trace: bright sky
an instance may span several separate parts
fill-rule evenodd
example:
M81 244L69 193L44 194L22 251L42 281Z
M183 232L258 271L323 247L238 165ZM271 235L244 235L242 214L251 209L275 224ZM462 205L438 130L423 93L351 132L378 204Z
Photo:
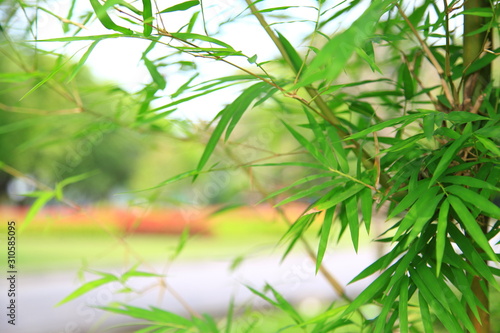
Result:
M254 17L239 18L237 22L226 25L215 36L219 23L239 14L246 6L245 1L223 0L203 0L208 33L226 42L249 56L258 54L258 61L271 60L278 55L277 49ZM151 78L140 57L150 41L129 38L108 39L98 44L86 62L94 74L102 79L117 82L125 89L132 91L140 89L142 85L149 82ZM237 96L238 88L226 90L219 95L215 94L181 106L175 115L192 119L211 119L223 106L220 102L229 103ZM236 69L216 61L204 59L197 59L201 76L196 80L198 82L235 73ZM281 24L274 26L295 45L300 45L302 40L312 29L311 23L296 23L292 24ZM187 22L192 15L192 11L170 13L163 16L165 25L168 31L176 31ZM59 23L56 19L39 22L39 40L63 36ZM184 73L169 72L164 70L162 73L167 80L167 94L175 91L179 85L188 79ZM296 5L316 5L316 1L306 0L285 1L281 0L265 0L265 8ZM65 52L69 55L76 53L75 60L80 59L90 42L71 43ZM65 18L70 1L55 1L48 4L50 10ZM314 20L317 14L315 10L302 7L298 9L287 9L287 13ZM105 29L97 20L93 24L87 25L87 35L110 34L115 32ZM77 1L77 12L84 12L91 9L89 1ZM166 47L158 46L149 54L150 58L163 55ZM250 69L250 64L243 58L233 60ZM58 44L50 43L47 48L62 47L63 43ZM202 33L201 19L199 21L197 33ZM157 101L158 106L168 102L164 99ZM353 21L345 19L342 23L347 24ZM176 3L170 1L167 8ZM160 6L166 1L157 1Z

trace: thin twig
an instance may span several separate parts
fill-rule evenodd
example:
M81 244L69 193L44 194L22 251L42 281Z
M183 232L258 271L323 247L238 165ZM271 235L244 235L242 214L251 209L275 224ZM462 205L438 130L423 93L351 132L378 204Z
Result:
M404 12L398 3L395 3L395 5L398 9L398 11L405 21L409 27L412 32L419 42L424 52L427 56L430 61L440 77L442 89L446 97L452 106L455 107L455 100L451 91L444 77L445 73L443 69L424 40L421 37L418 32Z

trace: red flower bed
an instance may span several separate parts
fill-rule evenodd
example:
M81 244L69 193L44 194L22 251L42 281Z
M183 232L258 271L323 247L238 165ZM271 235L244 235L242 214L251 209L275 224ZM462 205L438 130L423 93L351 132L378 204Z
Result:
M102 208L96 208L92 207L77 209L66 207L50 206L42 209L31 222L29 229L38 230L47 228L57 230L79 230L84 228L97 229L103 228L121 231L128 234L180 234L187 226L191 234L210 234L210 229L205 213L197 210L159 209L148 210L138 209L122 209L110 207ZM0 218L4 220L14 220L20 224L24 221L30 207L20 206L0 206Z

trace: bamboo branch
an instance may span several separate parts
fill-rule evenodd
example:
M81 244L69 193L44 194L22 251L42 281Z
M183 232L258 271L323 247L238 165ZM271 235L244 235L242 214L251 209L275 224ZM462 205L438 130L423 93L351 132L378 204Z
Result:
M418 32L402 9L398 3L395 3L395 5L398 9L398 11L405 21L409 27L413 34L417 39L428 58L437 72L440 78L443 91L450 104L454 107L456 106L454 97L445 79L444 80L445 72L439 63L426 43L421 37Z

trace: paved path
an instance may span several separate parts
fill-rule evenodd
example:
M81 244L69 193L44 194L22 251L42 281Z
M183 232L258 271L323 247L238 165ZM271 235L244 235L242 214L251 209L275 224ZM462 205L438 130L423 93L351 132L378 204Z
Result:
M323 277L314 275L314 265L307 257L293 254L280 265L280 256L261 257L245 260L235 271L230 271L230 261L175 262L167 272L167 278L162 280L168 284L167 288L161 286L160 280L155 278L133 278L129 284L134 290L143 291L133 297L115 294L120 287L116 285L106 285L55 309L54 305L74 290L80 285L74 272L45 273L37 276L18 274L18 289L16 326L7 325L5 314L1 316L0 333L72 333L95 332L124 332L120 330L108 331L104 329L113 324L129 322L131 318L111 315L91 307L105 305L112 301L123 301L139 306L155 305L176 313L187 314L186 307L181 304L168 289L181 296L183 301L196 312L223 315L232 296L239 305L251 302L258 307L265 303L249 292L245 285L249 285L259 290L268 282L291 302L309 306L337 298L335 293ZM361 250L358 255L347 251L328 253L325 259L326 265L339 281L345 284L375 259L375 250ZM366 285L368 281L362 281L348 287L347 291L351 296L359 293ZM1 295L2 309L6 306L6 298ZM2 281L0 290L6 290L6 283ZM159 264L154 270L161 271Z

